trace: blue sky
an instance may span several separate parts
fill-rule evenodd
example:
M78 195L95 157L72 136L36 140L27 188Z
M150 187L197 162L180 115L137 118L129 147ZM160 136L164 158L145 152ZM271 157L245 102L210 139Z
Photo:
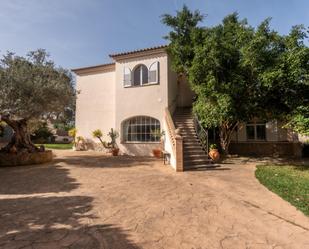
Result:
M162 37L169 31L160 21L160 16L164 13L174 14L176 10L181 8L184 3L192 9L198 9L207 16L204 21L204 25L216 25L228 14L237 11L242 18L247 18L250 24L255 26L268 17L272 17L272 27L283 34L288 33L292 25L299 24L309 25L309 0L193 0L189 1L177 0L0 0L0 55L10 50L24 56L28 51L43 47L51 54L52 58L57 64L67 68L73 68L105 63L110 61L108 54L112 53L165 44L167 43Z

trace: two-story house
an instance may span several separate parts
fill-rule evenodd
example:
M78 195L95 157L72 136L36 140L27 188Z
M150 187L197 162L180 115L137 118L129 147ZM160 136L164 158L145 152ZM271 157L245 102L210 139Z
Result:
M92 136L92 132L97 129L101 129L104 134L108 133L112 127L120 133L117 143L122 153L132 155L151 155L153 149L158 147L160 142L158 137L153 135L153 130L165 130L164 148L170 155L170 162L173 167L182 170L184 166L202 164L206 157L195 131L195 127L190 109L193 101L194 95L185 79L178 76L171 68L171 59L166 51L166 45L110 55L114 63L75 69L71 70L76 74L76 80L78 93L76 108L76 126L79 136L84 136L90 149L97 141ZM241 126L235 134L231 148L231 152L260 153L284 155L297 153L294 145L295 137L291 132L282 128L275 120L267 123L255 121Z

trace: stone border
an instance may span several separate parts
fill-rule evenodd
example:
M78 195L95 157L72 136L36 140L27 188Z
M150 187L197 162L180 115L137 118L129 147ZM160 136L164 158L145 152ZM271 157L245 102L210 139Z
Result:
M0 153L0 166L20 166L38 164L46 163L52 161L53 157L53 154L51 150L48 150L44 152L26 153L13 154L7 153Z

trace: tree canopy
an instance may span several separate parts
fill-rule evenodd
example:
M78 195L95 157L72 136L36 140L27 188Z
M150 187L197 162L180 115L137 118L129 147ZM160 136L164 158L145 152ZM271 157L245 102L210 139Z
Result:
M57 67L54 62L50 60L48 55L45 50L40 49L36 51L31 52L25 57L18 56L12 53L7 53L0 62L0 119L6 122L14 131L14 135L11 142L4 148L5 152L10 150L17 151L20 149L27 149L29 152L35 150L35 146L31 143L27 129L28 122L35 119L39 120L58 117L65 114L66 110L71 108L74 104L75 96L75 92L70 73L67 70Z
M223 151L228 152L228 148L232 134L240 123L249 121L255 118L267 120L278 118L287 122L293 113L301 106L308 106L309 100L309 50L304 41L307 37L308 31L301 25L292 27L291 32L287 35L281 35L270 28L270 19L266 19L256 28L249 25L246 20L240 20L237 13L226 16L221 24L211 27L199 27L198 23L203 19L195 17L197 12L190 12L185 6L182 11L177 12L176 16L165 15L162 20L167 25L173 29L167 37L170 41L169 52L175 60L171 60L175 68L187 75L191 87L197 95L197 99L194 105L194 110L207 128L219 127L220 133L220 141ZM192 34L183 39L183 33ZM184 26L183 23L189 23L193 25ZM188 56L187 47L191 48ZM186 22L183 18L187 18Z

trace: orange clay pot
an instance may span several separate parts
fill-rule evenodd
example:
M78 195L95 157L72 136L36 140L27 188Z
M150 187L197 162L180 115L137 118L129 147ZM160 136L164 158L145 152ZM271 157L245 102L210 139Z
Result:
M154 157L159 158L160 158L162 157L162 153L161 149L154 149L152 150Z
M115 148L111 150L113 156L118 156L119 152L119 148Z
M220 159L220 154L218 150L219 149L211 149L209 152L209 156L212 160L216 162L217 161Z

